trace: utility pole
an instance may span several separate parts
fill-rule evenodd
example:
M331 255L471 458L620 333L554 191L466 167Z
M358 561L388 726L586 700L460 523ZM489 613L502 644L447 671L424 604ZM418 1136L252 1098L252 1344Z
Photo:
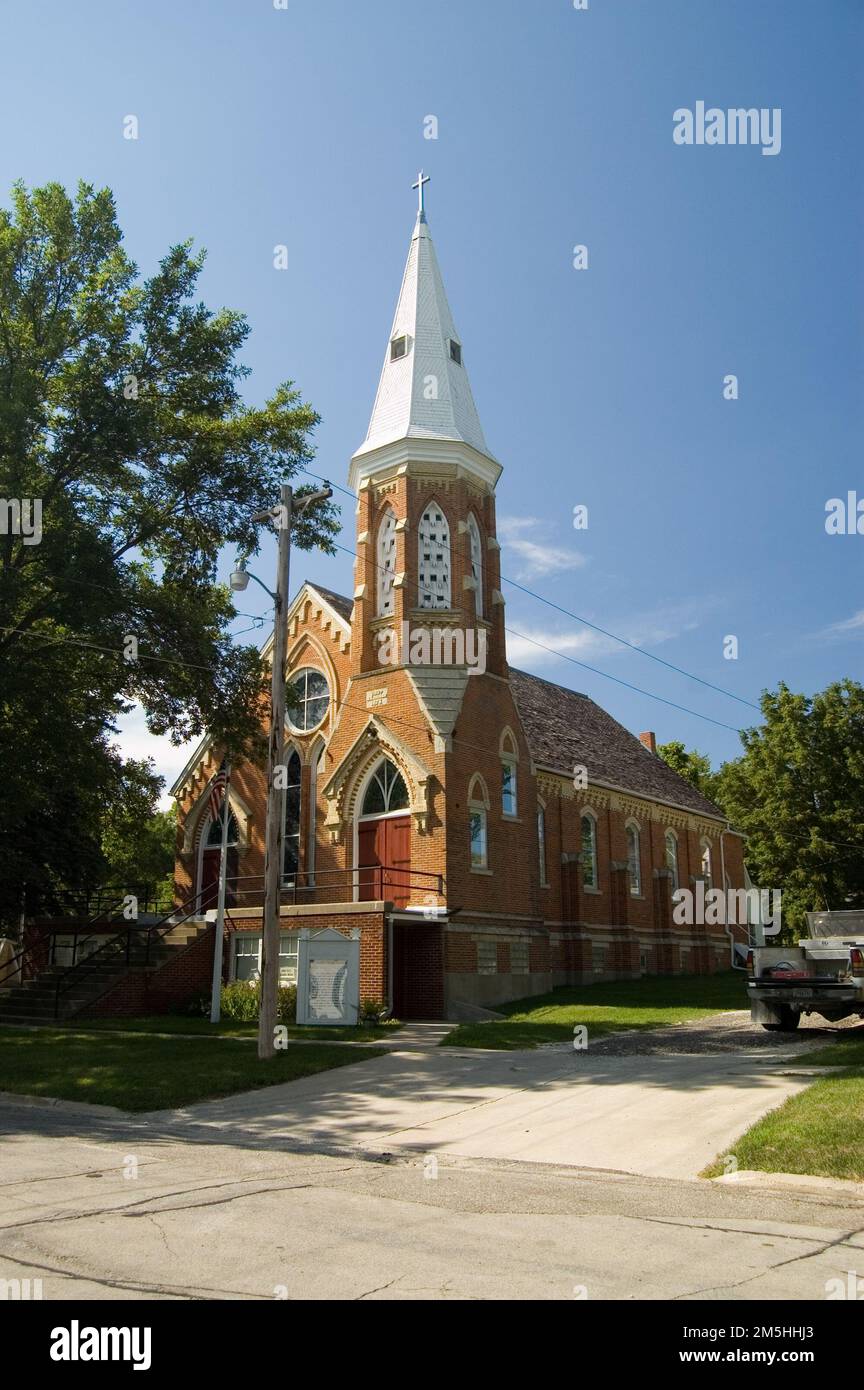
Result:
M212 979L210 1022L216 1024L220 1021L226 891L227 881L227 847L230 817L229 796L231 769L228 763L223 794L221 848L217 912L214 928L214 954Z
M240 561L230 577L231 590L243 593L251 577L270 596L274 605L274 631L272 657L270 730L268 743L265 875L258 1045L258 1058L267 1059L275 1056L275 1030L277 1018L280 929L280 893L283 865L283 808L284 786L283 756L286 694L287 611L289 584L291 530L294 517L316 503L332 498L332 489L327 483L315 493L302 493L296 501L291 486L281 485L279 504L252 516L253 523L274 522L278 532L277 582L275 594Z
M274 597L274 636L272 654L271 700L271 719L268 745L265 880L258 1045L258 1058L267 1060L275 1055L275 1030L277 1018L280 929L280 892L283 863L283 826L282 807L283 789L275 784L283 779L279 771L283 761L286 683L287 625L285 621L289 588L291 528L293 517L293 489L287 485L281 485L279 506L271 512L257 515L254 520L275 518L278 530L277 582Z

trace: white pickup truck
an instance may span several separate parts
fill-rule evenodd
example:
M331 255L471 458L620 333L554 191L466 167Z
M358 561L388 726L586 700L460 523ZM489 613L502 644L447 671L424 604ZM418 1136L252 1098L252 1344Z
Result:
M864 911L807 912L809 936L800 940L797 947L757 945L748 952L748 987L752 1020L773 1031L795 1031L803 1014L816 1013L830 1021L856 1015L864 1018Z

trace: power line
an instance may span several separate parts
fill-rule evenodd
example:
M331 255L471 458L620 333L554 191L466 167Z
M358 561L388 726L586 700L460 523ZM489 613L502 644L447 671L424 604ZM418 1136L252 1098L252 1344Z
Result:
M100 654L107 654L131 666L136 663L126 663L122 653L115 648L103 646L77 639L65 638L52 642L46 642L41 650L46 650L50 647L73 646L95 651ZM193 669L205 671L214 675L219 668L199 663L194 663L174 658L153 656L139 653L138 659L164 664L181 666L186 669ZM496 757L500 751L499 747L484 746L454 735L451 742L462 747ZM428 725L418 723L396 716L388 711L387 722L399 724L430 736L431 732ZM848 842L840 842L818 835L819 839L825 844L835 848L842 848L862 852L862 845ZM343 699L338 703L338 709L347 708L367 715L371 712L366 708ZM788 834L789 838L803 840L812 838L809 834L790 832L783 832ZM35 632L27 632L19 635L35 638L45 635ZM15 632L14 628L0 627L0 631Z
M667 660L629 640L567 609L537 592L502 574L501 581L508 584L526 595L583 625L606 636L631 650L652 660L659 664L743 705L761 712L759 705L709 681ZM313 473L306 469L301 469L309 476L325 482L357 501L359 496L351 490ZM556 656L568 659L564 654L551 647L543 648ZM733 727L712 719L711 723L719 723L720 727L729 728ZM602 675L607 674L587 665L586 668ZM453 547L445 544L444 548L453 553ZM674 708L686 708L667 701L664 703L672 703ZM662 699L658 696L653 696L649 698ZM533 640L527 637L522 640Z
M641 695L731 732L740 734L741 730L737 726L732 726L648 691L568 655L558 651L527 635L505 626L504 631L568 662ZM334 547L358 559L356 552L334 541ZM469 616L473 616L461 605L456 605L450 610ZM374 568L387 573L393 572L373 562Z

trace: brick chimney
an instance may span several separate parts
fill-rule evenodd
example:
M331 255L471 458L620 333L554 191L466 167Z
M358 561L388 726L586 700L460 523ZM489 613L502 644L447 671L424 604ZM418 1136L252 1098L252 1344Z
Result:
M640 742L652 753L656 754L656 738L654 732L644 732L639 735Z

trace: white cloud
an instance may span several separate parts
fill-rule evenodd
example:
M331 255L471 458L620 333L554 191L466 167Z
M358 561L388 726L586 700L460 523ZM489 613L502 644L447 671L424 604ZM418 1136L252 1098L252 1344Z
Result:
M864 608L848 619L830 625L825 631L825 636L835 636L856 633L864 634Z
M516 556L517 562L515 578L521 581L579 568L588 563L586 557L579 552L551 544L548 538L551 529L548 523L538 518L528 517L501 517L498 522L498 536L506 551L502 568L506 570L510 556Z
M197 741L191 741L178 747L172 744L167 736L154 736L148 731L142 707L137 704L132 712L118 720L118 732L111 741L118 747L125 758L132 759L152 758L157 772L166 779L159 807L166 809L174 803L167 791L185 766Z
M626 652L627 648L614 638L573 622L569 628L557 631L532 625L529 621L522 621L508 613L506 620L508 660L515 665L524 665L532 669L556 660L561 655L596 664L598 659ZM698 616L691 607L682 606L656 613L609 621L609 629L639 648L648 649L679 637L684 633L695 630L699 625Z

